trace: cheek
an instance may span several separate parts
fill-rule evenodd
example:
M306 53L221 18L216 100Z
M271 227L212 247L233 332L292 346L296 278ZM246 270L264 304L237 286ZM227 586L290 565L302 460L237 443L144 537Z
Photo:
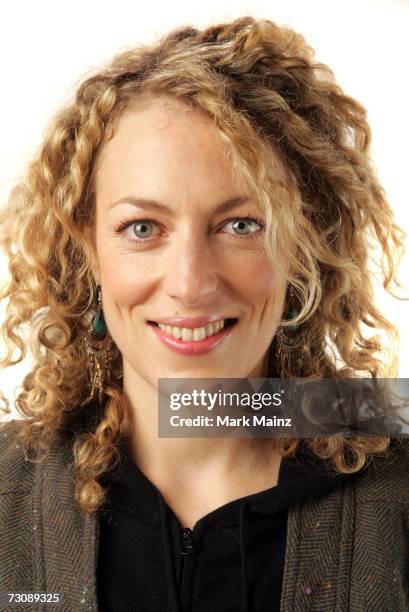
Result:
M103 298L106 307L112 312L122 307L126 308L147 302L157 289L157 282L166 272L166 265L163 260L154 258L151 252L149 258L138 258L135 254L123 253L116 253L114 249L106 249L99 250L99 258ZM285 295L285 280L278 266L274 265L266 256L247 251L233 256L229 256L221 261L220 273L226 283L242 301L253 306L255 311L261 309L268 310L271 320L271 312L280 317Z
M278 267L273 264L267 257L260 257L252 259L248 259L239 269L236 277L243 293L247 296L248 300L256 306L265 307L266 303L271 302L276 308L284 298L285 286L285 280Z
M129 258L123 255L115 257L111 255L101 259L101 280L103 288L103 298L105 302L115 303L119 307L144 301L149 295L151 286L150 275L146 273L146 268L138 264L133 257L131 262Z

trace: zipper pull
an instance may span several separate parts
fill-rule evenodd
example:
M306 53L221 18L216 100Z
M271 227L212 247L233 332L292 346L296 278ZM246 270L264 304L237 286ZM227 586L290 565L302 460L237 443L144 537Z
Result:
M184 555L190 555L193 551L192 530L189 528L183 528L182 533L182 549L181 554Z

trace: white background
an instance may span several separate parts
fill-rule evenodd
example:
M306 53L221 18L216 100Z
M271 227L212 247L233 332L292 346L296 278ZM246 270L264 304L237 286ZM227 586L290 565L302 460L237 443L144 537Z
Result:
M316 57L331 67L344 91L361 102L367 109L373 136L372 156L398 222L409 234L408 201L408 159L409 127L408 112L409 0L345 0L337 2L325 0L276 0L247 2L238 0L209 0L202 2L175 0L170 2L106 1L36 2L16 1L2 4L0 15L0 56L1 78L0 117L1 125L0 164L0 204L4 203L10 188L22 176L25 165L42 138L45 126L58 107L64 103L84 76L113 54L136 43L148 41L176 26L189 24L201 27L246 15L271 19L281 25L286 24L303 34L316 51ZM390 320L398 325L401 333L401 377L409 377L409 302L401 302L387 296L379 287L377 293L378 304ZM9 399L30 365L28 361L0 372L0 388ZM401 280L409 285L409 264L407 255L400 270ZM7 271L4 255L0 255L0 280L5 278ZM0 309L0 318L4 317L4 303Z

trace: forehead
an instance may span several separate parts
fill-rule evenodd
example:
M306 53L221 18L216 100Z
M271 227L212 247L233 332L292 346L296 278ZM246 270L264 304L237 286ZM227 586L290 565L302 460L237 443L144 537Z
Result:
M161 98L139 108L126 111L117 121L113 136L103 147L98 163L96 178L97 188L108 188L116 179L131 181L143 177L157 180L158 173L162 180L179 178L182 171L188 172L200 182L201 177L211 174L212 181L225 182L232 174L231 148L211 120L198 110L176 100Z
M151 193L140 194L139 191L155 191L155 197L168 199L166 191L172 199L176 192L189 198L202 192L210 197L217 191L241 191L244 186L241 179L240 165L235 163L232 147L223 133L215 126L214 121L198 109L170 96L160 96L139 100L135 107L127 109L116 121L112 138L103 147L98 157L94 175L96 192L107 198L123 196L122 190L136 189L139 195L148 197ZM287 176L286 169L272 149L267 153L277 187L285 185Z
M201 111L188 103L171 96L163 95L155 97L148 97L143 99L134 106L129 108L127 113L132 114L136 113L143 114L144 118L149 120L156 129L160 129L170 127L173 122L174 125L176 118L193 118L198 121L207 119Z
M156 140L168 137L174 137L176 133L186 134L185 144L188 145L192 140L200 135L203 139L224 141L222 134L215 126L213 120L206 116L201 110L170 96L159 96L155 98L147 98L137 102L134 106L127 108L116 120L113 136L104 147L105 153L131 137L142 139L148 136Z

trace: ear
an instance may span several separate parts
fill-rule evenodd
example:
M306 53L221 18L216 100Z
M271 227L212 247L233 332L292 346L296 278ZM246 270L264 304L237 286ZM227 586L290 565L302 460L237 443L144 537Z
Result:
M91 270L96 284L99 285L101 284L101 279L99 263L97 250L96 245L95 232L95 228L91 227L86 227L84 230L84 236L86 241L89 248L91 259Z

